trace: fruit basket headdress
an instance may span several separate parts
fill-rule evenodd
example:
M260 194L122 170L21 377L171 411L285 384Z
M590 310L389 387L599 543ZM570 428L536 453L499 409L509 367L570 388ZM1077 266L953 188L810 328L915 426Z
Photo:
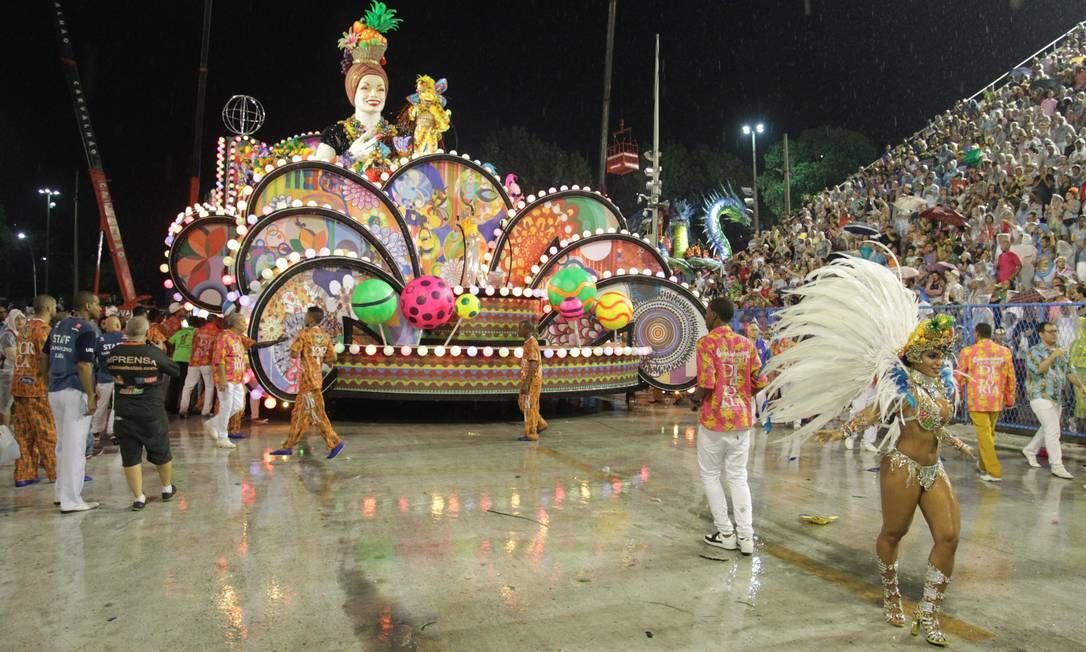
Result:
M383 68L388 42L385 34L396 29L402 21L395 16L396 11L387 7L384 3L375 0L360 20L354 22L338 41L338 46L343 52L342 69L345 74L345 90L349 100L353 105L355 92L362 77L370 74L379 76L384 80L387 92L388 80L387 74Z

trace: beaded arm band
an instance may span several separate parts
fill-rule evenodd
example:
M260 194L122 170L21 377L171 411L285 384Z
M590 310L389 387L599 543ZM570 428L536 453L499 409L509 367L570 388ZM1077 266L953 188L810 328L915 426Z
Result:
M841 429L847 438L853 437L857 431L863 430L879 421L879 413L877 403L873 403L867 407L856 416L844 424Z
M938 432L938 438L945 444L957 450L963 454L970 457L974 457L973 449L967 444L960 439L950 434L945 428L941 428Z

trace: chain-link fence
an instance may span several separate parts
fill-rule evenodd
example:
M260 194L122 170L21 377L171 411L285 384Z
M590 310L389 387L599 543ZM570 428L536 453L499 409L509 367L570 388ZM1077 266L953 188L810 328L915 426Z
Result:
M983 322L992 326L993 340L1011 349L1017 383L1016 402L1014 406L1003 411L998 426L1003 429L1031 434L1040 426L1030 406L1026 390L1026 358L1029 348L1039 343L1038 325L1045 321L1054 324L1058 330L1057 346L1069 352L1078 339L1084 348L1083 362L1086 363L1086 327L1079 327L1079 313L1086 314L1086 303L1050 303L1044 304L942 305L923 308L922 318L937 314L948 314L955 318L958 338L954 352L954 363L961 348L974 343L974 327ZM1077 396L1072 385L1068 382L1064 388L1061 422L1065 436L1086 439L1086 402ZM753 321L766 337L775 321L776 308L737 310L732 326L738 332L745 334ZM960 421L969 423L964 395L956 417ZM1072 371L1086 382L1086 367L1072 367Z

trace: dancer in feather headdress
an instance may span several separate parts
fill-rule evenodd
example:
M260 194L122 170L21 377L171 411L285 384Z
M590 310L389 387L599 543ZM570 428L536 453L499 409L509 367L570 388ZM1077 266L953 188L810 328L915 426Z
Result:
M887 622L902 628L906 623L897 582L897 551L919 505L934 538L922 598L913 616L913 635L923 631L928 642L942 647L949 644L936 616L952 571L960 527L960 509L938 455L940 440L972 458L973 450L945 430L954 413L957 391L947 359L955 336L953 318L943 314L921 322L917 300L890 269L860 258L844 257L812 273L805 285L794 291L802 300L780 311L774 337L798 342L771 360L766 371L779 372L768 389L769 396L781 389L781 396L769 408L774 423L810 417L811 421L791 436L802 440L815 434L823 442L846 438L868 426L893 420L881 464L880 483L883 521L876 547L884 597L884 615ZM833 419L874 380L878 399L839 429L822 429Z

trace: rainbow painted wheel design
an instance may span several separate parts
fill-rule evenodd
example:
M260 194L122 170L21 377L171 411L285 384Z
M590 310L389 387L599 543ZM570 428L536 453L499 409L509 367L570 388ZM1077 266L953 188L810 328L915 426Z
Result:
M667 378L694 358L698 336L705 331L702 316L693 303L680 294L669 289L663 289L656 298L636 304L634 315L634 332L636 345L652 347L653 353L642 363L642 372L649 376L660 379Z

